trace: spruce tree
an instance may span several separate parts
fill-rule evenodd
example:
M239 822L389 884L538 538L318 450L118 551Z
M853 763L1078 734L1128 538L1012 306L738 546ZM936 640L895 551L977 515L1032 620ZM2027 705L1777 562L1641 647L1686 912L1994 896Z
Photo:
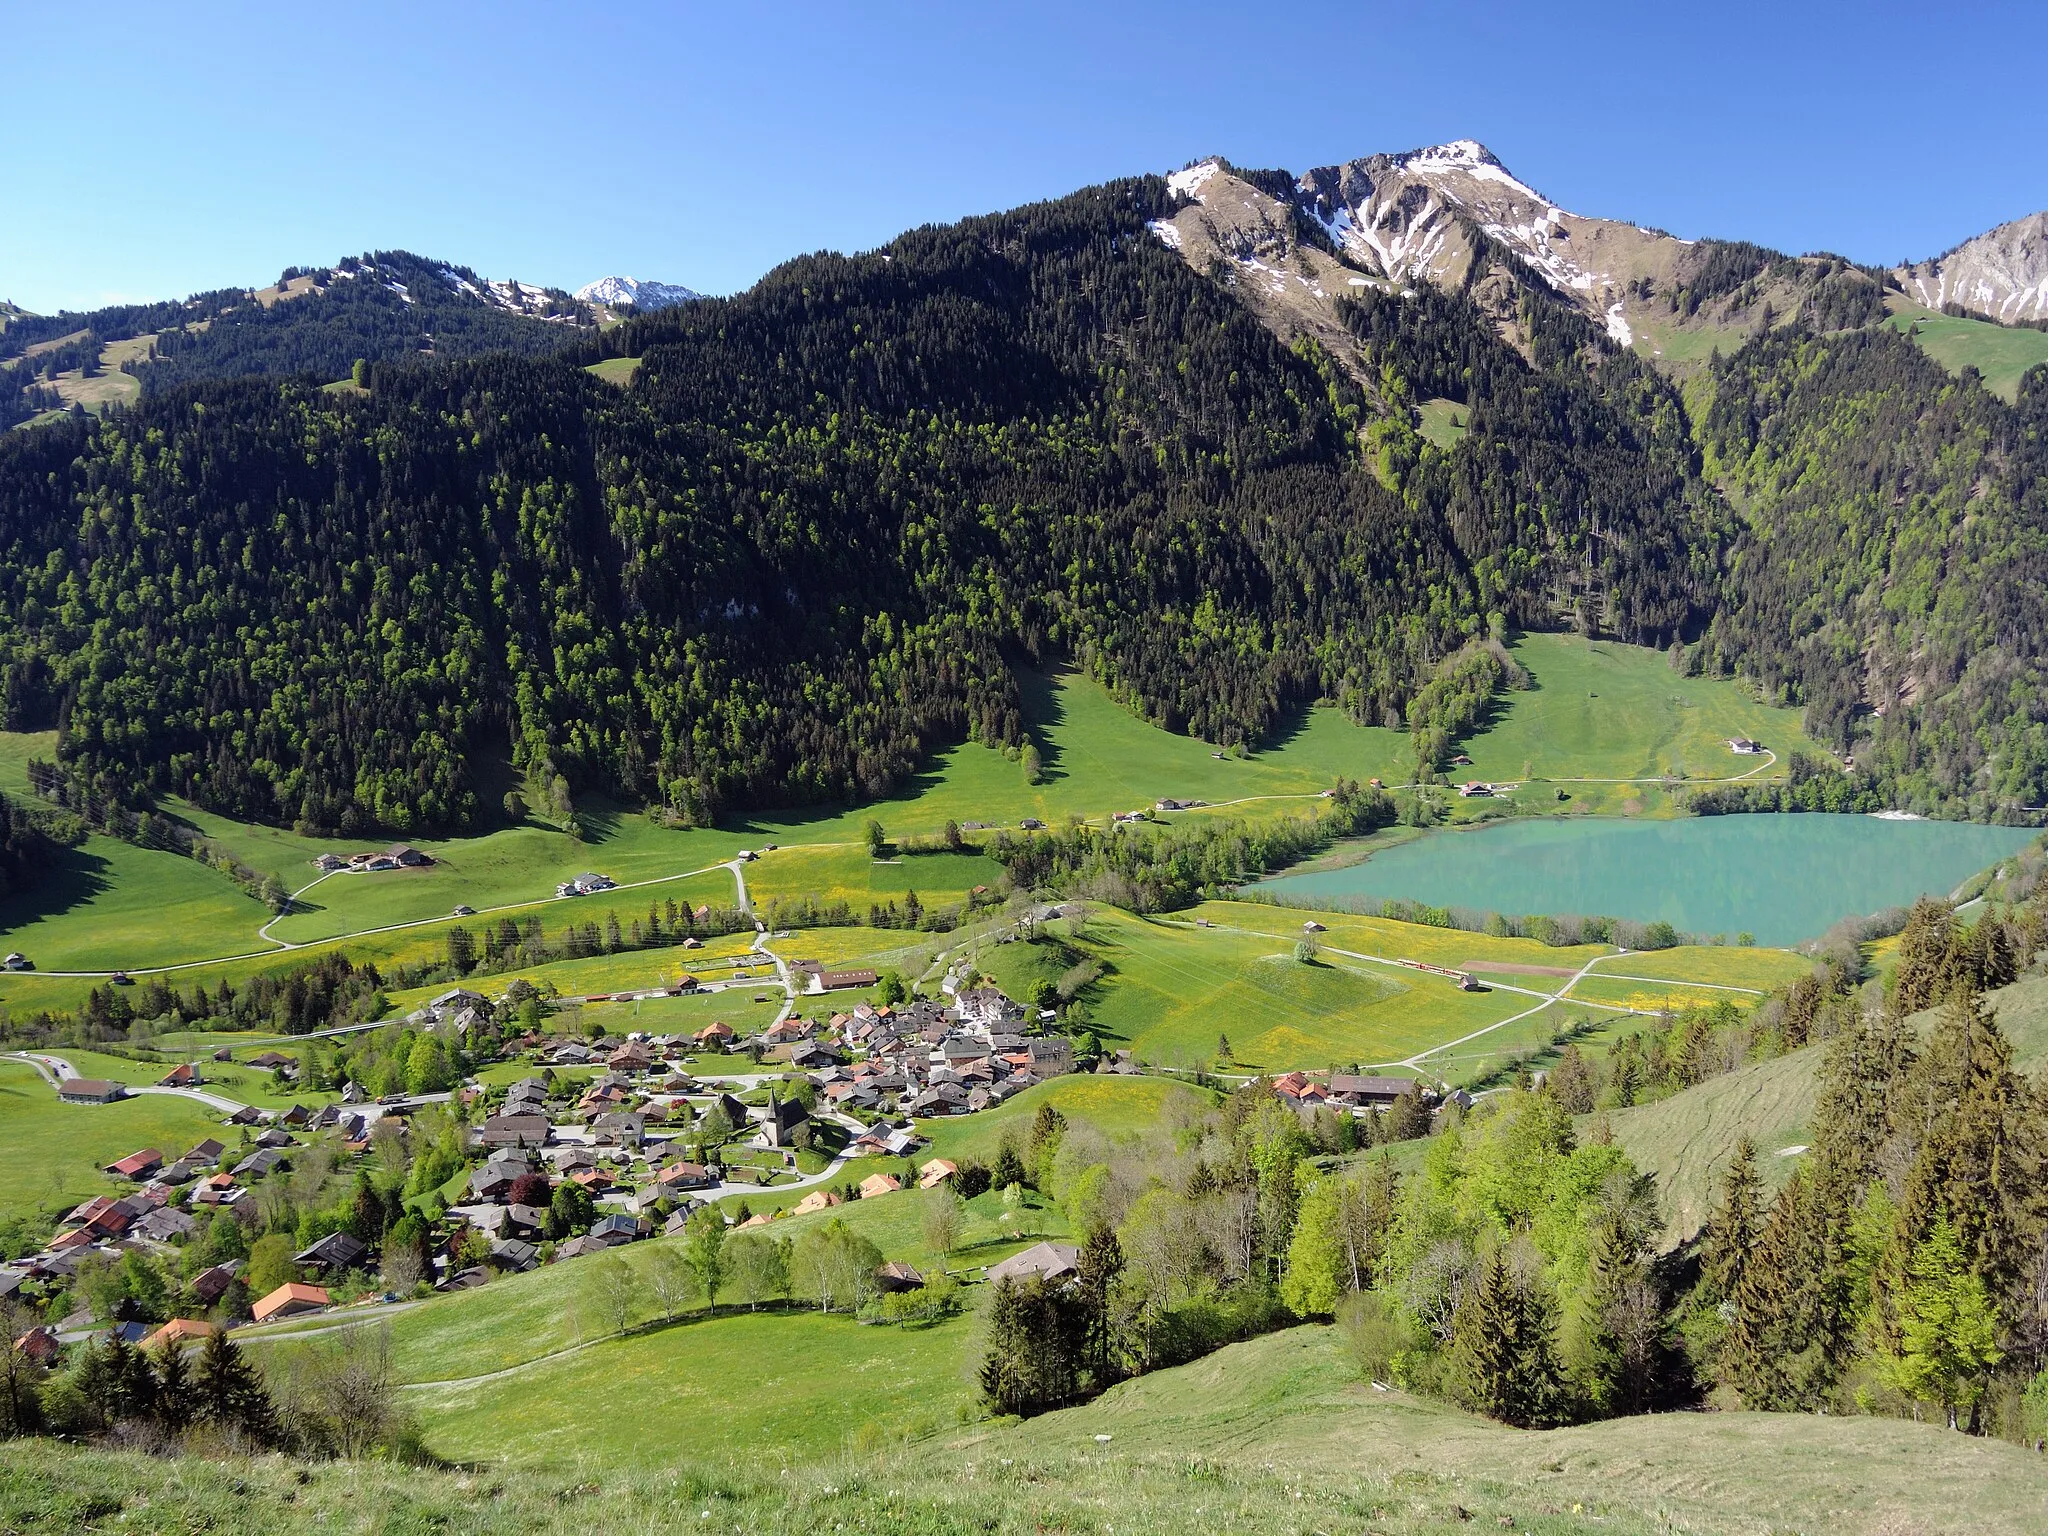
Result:
M1562 1395L1551 1321L1544 1303L1517 1283L1503 1254L1497 1251L1488 1262L1476 1292L1461 1310L1456 1336L1456 1356L1464 1399L1480 1413L1518 1427L1534 1427L1557 1421Z
M1778 1195L1747 1256L1737 1268L1731 1301L1733 1314L1717 1360L1722 1378L1737 1391L1746 1407L1767 1411L1789 1407L1793 1389L1785 1367L1787 1321L1791 1306L1787 1280L1793 1268L1800 1175L1796 1172L1791 1183Z
M1746 1134L1739 1139L1730 1165L1723 1177L1721 1201L1703 1231L1700 1252L1702 1299L1712 1304L1733 1300L1764 1219L1764 1205L1754 1143Z
M278 1429L272 1402L255 1367L249 1363L225 1329L210 1334L194 1377L194 1417L235 1433L261 1446L277 1443Z
M1900 938L1898 964L1894 974L1894 1000L1901 1013L1912 1014L1933 1005L1944 994L1950 973L1955 938L1953 918L1946 904L1924 897L1914 904Z

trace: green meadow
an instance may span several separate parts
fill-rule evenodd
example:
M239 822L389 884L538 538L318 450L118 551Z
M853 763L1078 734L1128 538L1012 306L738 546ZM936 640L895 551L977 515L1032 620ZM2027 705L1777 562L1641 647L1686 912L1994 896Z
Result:
M1925 352L1954 374L1972 366L1982 375L1985 387L2010 403L2016 399L2020 377L2029 369L2048 362L2048 332L2022 327L2006 327L1984 320L1948 316L1896 295L1887 302L1892 314L1887 323L1902 332L1917 329L1914 339Z
M134 1187L101 1172L105 1165L150 1146L170 1159L219 1130L218 1116L197 1102L166 1095L132 1097L107 1106L64 1105L28 1063L0 1059L0 1214L17 1215L40 1212L53 1218L90 1195Z
M729 1315L664 1327L604 1342L494 1380L413 1390L406 1400L431 1423L430 1442L439 1455L464 1460L560 1465L591 1455L616 1468L649 1470L672 1465L680 1458L761 1468L804 1463L879 1441L925 1434L956 1424L975 1396L969 1363L971 1318L920 1327L864 1327L848 1317L800 1311Z

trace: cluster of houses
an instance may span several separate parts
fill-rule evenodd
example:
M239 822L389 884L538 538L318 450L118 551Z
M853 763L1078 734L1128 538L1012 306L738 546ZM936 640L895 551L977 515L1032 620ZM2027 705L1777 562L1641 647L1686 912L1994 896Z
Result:
M431 856L411 845L397 844L382 850L364 851L344 856L325 852L313 860L314 866L324 874L342 873L380 872L408 868L432 867L434 861Z
M1359 1115L1388 1110L1404 1096L1416 1096L1424 1106L1434 1109L1445 1103L1456 1103L1468 1109L1473 1101L1464 1089L1454 1089L1444 1096L1430 1085L1413 1078L1332 1073L1320 1078L1301 1071L1291 1071L1272 1080L1271 1089L1287 1106L1303 1111L1327 1107Z
M559 883L556 890L557 896L564 898L590 895L616 888L616 882L608 876L593 872L586 872L566 881Z
M995 1106L1039 1082L1074 1070L1073 1045L1064 1036L1025 1035L1024 1009L996 988L984 987L959 992L951 1005L924 999L900 1008L859 1004L850 1014L835 1016L832 1024L849 1046L861 1048L866 1054L851 1066L828 1070L817 1077L827 1102L844 1110L931 1117L972 1113Z
M117 1261L132 1248L166 1259L219 1210L229 1210L245 1221L255 1221L249 1184L287 1165L293 1148L300 1143L291 1131L336 1130L350 1150L361 1152L369 1146L366 1120L330 1104L314 1111L298 1106L274 1116L246 1107L230 1119L245 1126L265 1122L244 1148L232 1149L220 1139L209 1136L171 1160L156 1147L142 1148L107 1165L104 1172L135 1187L127 1194L94 1196L67 1212L43 1250L0 1267L0 1300L30 1281L59 1286L68 1284L88 1258L99 1256ZM368 1251L354 1239L340 1233L294 1256L303 1273L338 1272L359 1266ZM293 1296L280 1292L256 1299L251 1314L260 1322L327 1304L324 1291L315 1302L308 1294L320 1288L300 1285ZM190 1284L191 1297L202 1307L211 1307L241 1273L241 1260L203 1270ZM63 1329L89 1326L89 1318L71 1318L46 1331L52 1344ZM138 1325L124 1325L137 1343L146 1331Z

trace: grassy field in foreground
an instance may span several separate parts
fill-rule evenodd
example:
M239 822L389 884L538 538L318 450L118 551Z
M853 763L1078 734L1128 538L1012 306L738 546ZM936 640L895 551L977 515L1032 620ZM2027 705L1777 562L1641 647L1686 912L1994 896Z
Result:
M101 1172L105 1165L146 1147L155 1147L169 1160L220 1129L218 1116L197 1102L171 1096L143 1096L99 1106L66 1105L27 1063L0 1060L0 1215L25 1215L38 1211L54 1216L91 1195L134 1187Z
M613 1468L651 1471L687 1460L759 1470L829 1458L856 1443L879 1443L954 1425L972 1398L969 1342L974 1324L965 1316L934 1327L864 1327L846 1316L796 1311L727 1315L605 1342L491 1381L408 1391L408 1404L426 1420L433 1449L452 1459L566 1465L594 1453Z
M1896 295L1887 301L1893 317L1886 323L1902 331L1918 326L1917 344L1930 356L1954 374L1966 366L1976 368L1983 377L1985 387L2010 403L2016 399L2020 377L2031 367L2048 362L2048 333L2030 328L2009 328L1984 320L1952 317Z
M547 1438L542 1456L446 1473L376 1464L205 1463L15 1441L0 1479L0 1529L210 1531L226 1536L341 1530L530 1533L733 1531L768 1536L834 1531L933 1536L1203 1536L1216 1531L1272 1536L1371 1531L1386 1536L1503 1529L1544 1536L1853 1532L1863 1536L2024 1536L2048 1519L2048 1462L2016 1447L1895 1420L1734 1413L1656 1415L1539 1433L1509 1429L1363 1382L1329 1327L1298 1327L1120 1386L1095 1403L1025 1422L932 1428L956 1397L968 1347L959 1325L917 1336L812 1318L817 1367L792 1375L719 1352L643 1376L623 1345L612 1374L702 1429L703 1445L691 1445L668 1413L620 1415L621 1396L598 1397L574 1426L549 1407L544 1366L524 1402L469 1422L433 1410L458 1392L414 1393L436 1447L492 1446L514 1421ZM791 1467L764 1442L780 1426L814 1456ZM866 1393L880 1410L861 1421L849 1411ZM697 1391L716 1369L723 1402ZM765 1427L753 1440L731 1434L726 1423ZM658 1463L646 1447L682 1441ZM712 1330L695 1325L671 1332L683 1341ZM803 1405L815 1405L815 1422L788 1418Z

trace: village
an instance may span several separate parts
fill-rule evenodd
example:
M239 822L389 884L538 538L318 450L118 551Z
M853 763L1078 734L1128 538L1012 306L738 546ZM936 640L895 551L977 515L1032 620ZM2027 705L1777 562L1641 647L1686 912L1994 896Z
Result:
M1078 1067L1073 1042L992 985L967 985L964 973L946 978L955 990L893 1006L864 1000L814 1020L790 1014L745 1037L721 1021L688 1034L527 1032L504 1039L501 1064L445 1093L373 1098L352 1080L318 1107L225 1109L222 1132L185 1149L141 1148L103 1170L133 1189L91 1198L69 1211L44 1249L0 1267L0 1296L72 1293L82 1304L21 1343L45 1354L106 1330L134 1344L189 1338L210 1327L272 1323L336 1307L389 1305L416 1294L474 1288L494 1278L684 1230L713 1201L731 1227L752 1229L833 1206L960 1180L968 1195L989 1187L989 1170L918 1154L929 1142L919 1123L982 1112ZM314 1233L302 1220L288 1249L260 1266L253 1248L277 1212L282 1185L302 1157L326 1159L343 1182L436 1113L460 1125L463 1161L435 1193L409 1201L399 1217ZM178 1277L176 1317L96 1319L82 1300L90 1274L131 1263L133 1254ZM458 985L424 1003L401 1022L461 1042L481 1038L512 1002ZM792 1001L875 979L799 959L788 964ZM131 1094L125 1084L65 1075L55 1085L64 1102L98 1106ZM300 1081L300 1058L271 1048L242 1059L288 1087ZM155 1089L206 1094L205 1063L175 1066ZM384 1249L399 1233L419 1262L393 1264ZM244 1236L224 1241L213 1224L225 1212ZM1137 1071L1126 1054L1098 1062L1099 1071ZM194 1255L218 1247L241 1251L195 1268ZM513 1062L533 1070L508 1079Z

